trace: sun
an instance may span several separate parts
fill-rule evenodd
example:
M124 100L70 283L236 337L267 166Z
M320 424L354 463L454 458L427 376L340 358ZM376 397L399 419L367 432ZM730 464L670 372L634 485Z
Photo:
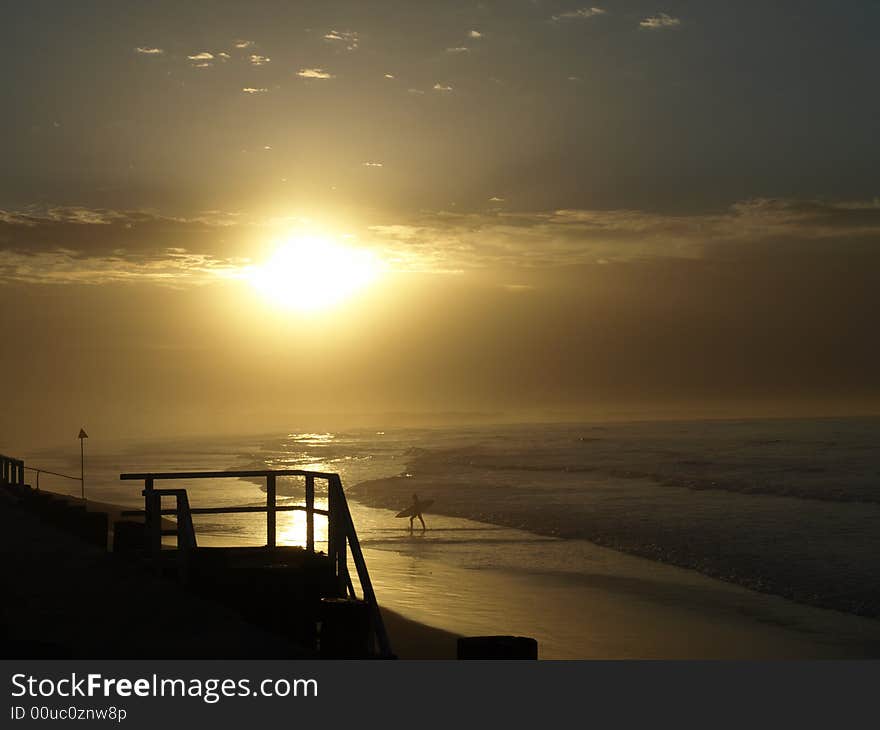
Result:
M370 251L343 246L329 237L314 235L303 235L285 239L266 261L252 268L248 276L250 283L273 304L288 310L311 313L330 309L348 299L375 282L381 272L380 262Z

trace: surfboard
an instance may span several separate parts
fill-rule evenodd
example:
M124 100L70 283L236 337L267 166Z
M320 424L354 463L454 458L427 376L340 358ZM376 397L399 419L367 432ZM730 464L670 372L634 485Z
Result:
M411 506L394 515L398 518L408 517L413 516L417 513L413 511L413 506ZM419 502L419 506L422 512L425 512L434 502L434 500L428 499Z

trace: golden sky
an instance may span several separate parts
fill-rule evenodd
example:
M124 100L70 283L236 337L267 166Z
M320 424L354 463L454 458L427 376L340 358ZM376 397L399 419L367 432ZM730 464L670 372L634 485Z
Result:
M87 2L25 2L9 10L0 33L5 111L0 117L0 326L6 334L0 373L7 393L0 423L0 450L88 425L99 434L132 435L295 428L297 423L429 423L476 420L848 413L877 411L880 356L872 323L880 289L877 94L870 94L877 57L877 4L856 2L832 9L820 3L618 2L589 7L575 2Z

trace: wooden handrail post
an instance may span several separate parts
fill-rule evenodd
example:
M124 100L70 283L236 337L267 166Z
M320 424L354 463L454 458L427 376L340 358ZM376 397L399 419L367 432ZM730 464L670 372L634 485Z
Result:
M146 478L144 484L144 489L143 493L145 502L145 527L148 534L150 549L154 557L158 558L161 548L162 528L161 505L161 497L155 493L154 486L154 480L151 478Z
M337 476L328 480L328 508L329 513L328 522L328 529L332 531L333 549L329 556L332 561L334 573L337 578L340 594L345 595L350 581L347 566L347 535L346 518L343 510L345 497L342 490L341 481Z
M337 555L337 568L340 581L343 587L343 593L348 590L351 583L348 568L347 546L348 534L346 524L346 518L339 518L337 522L338 550ZM337 486L337 505L344 505L345 498L340 482ZM354 597L354 592L352 588L350 592L351 597Z
M327 531L328 529L328 537L327 554L330 561L331 571L334 578L338 581L337 561L338 543L338 530L337 528L338 518L333 480L328 480Z
M184 518L180 494L175 494L176 539L176 545L178 569L178 574L180 581L184 584L188 583L189 575L189 547L186 540Z
M306 522L306 550L311 553L314 552L314 517L315 495L315 485L314 476L308 474L305 479Z
M273 549L276 545L276 476L270 473L267 477L267 487L266 491L267 497L267 546Z
M370 606L375 634L380 652L383 656L391 656L391 647L372 584L343 489L340 478L336 476L334 480L339 491L339 502L346 536L351 548L352 558L356 568L363 595L364 601Z
M187 537L186 528L184 520L183 507L180 494L175 494L175 507L176 529L177 550L179 555L186 545L187 548ZM186 516L189 520L189 515Z

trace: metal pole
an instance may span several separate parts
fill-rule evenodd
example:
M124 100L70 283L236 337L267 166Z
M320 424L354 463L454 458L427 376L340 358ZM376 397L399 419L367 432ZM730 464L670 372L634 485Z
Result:
M81 447L81 497L85 502L84 491L84 439L80 437Z

